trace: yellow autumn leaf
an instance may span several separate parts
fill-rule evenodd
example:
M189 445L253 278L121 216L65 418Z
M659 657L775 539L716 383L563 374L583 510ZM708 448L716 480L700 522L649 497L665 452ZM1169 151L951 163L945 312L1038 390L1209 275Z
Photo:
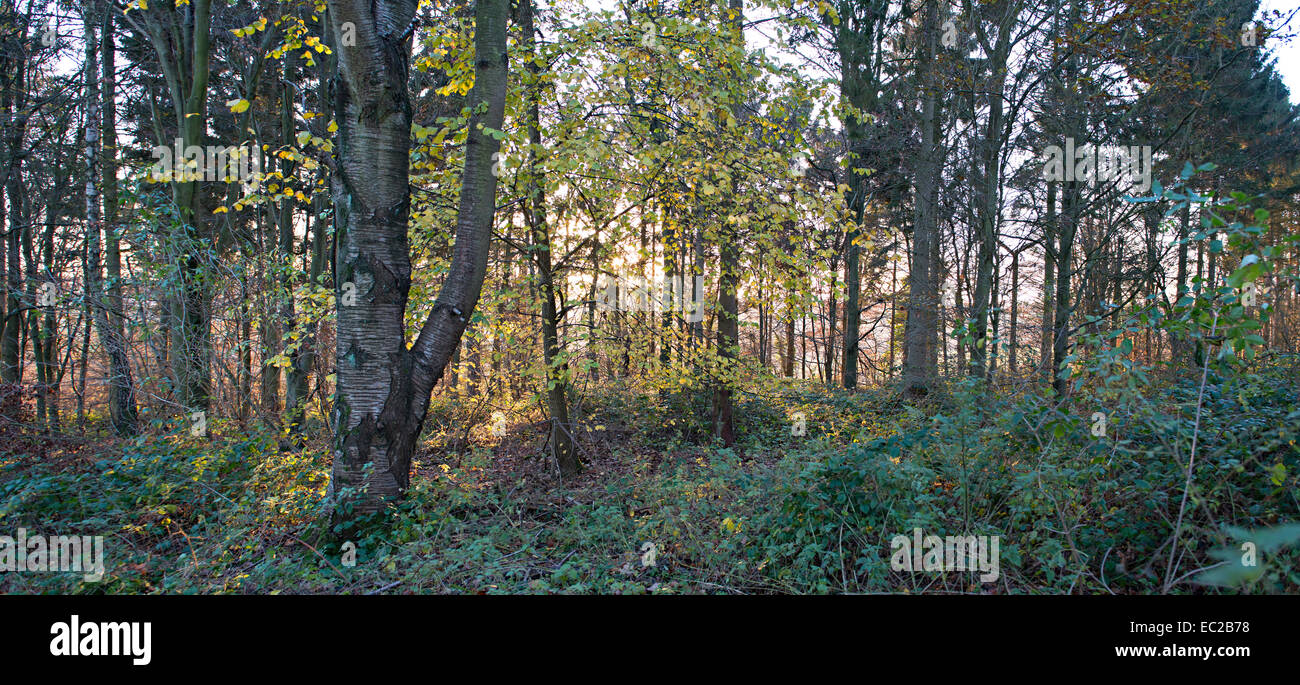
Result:
M240 98L235 100L227 101L226 104L233 113L241 113L249 109L251 103L248 100Z

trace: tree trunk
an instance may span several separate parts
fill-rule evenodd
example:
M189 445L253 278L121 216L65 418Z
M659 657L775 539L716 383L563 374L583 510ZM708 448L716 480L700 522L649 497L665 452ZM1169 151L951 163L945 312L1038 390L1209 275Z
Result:
M975 297L972 304L975 313L972 332L974 345L971 349L971 374L977 378L992 377L992 365L987 359L997 351L989 349L996 335L988 335L990 310L998 296L994 289L998 242L1000 165L1004 131L1003 113L1004 109L1003 97L1014 15L1014 2L1003 5L1004 14L998 23L995 39L990 52L987 123L977 153L981 166L976 181L979 187L975 202L979 243Z
M329 0L330 17L335 34L342 35L345 24L356 44L340 45L335 108L339 145L335 215L338 246L336 290L339 301L336 357L335 434L330 494L337 497L346 488L366 487L357 510L373 511L408 488L410 464L435 383L441 378L478 301L486 271L497 180L491 171L504 115L507 62L505 40L506 0L477 0L475 11L475 82L466 102L471 109L453 256L445 282L415 341L407 350L404 319L411 274L407 232L410 199L408 181L411 110L407 84L416 1L406 0L372 3L368 0Z
M937 204L940 159L936 112L938 95L933 72L937 32L937 2L930 0L925 3L919 71L922 94L922 142L916 173L915 221L909 279L909 293L904 337L902 391L907 397L918 398L927 395L931 389L936 375L937 357L937 264L935 260L938 227Z
M86 90L85 96L86 118L85 156L86 160L85 213L87 233L86 296L92 310L96 329L109 360L109 376L108 381L110 418L114 432L120 436L135 435L137 419L132 376L124 340L110 318L111 299L104 294L100 244L102 232L99 199L101 149L99 147L101 131L99 82L101 75L98 69L96 33L96 18L92 7L84 10L84 28L86 35L85 68ZM115 135L115 131L107 130L108 134Z
M546 393L548 410L551 416L550 445L552 453L563 477L572 477L581 471L581 464L574 450L568 403L569 370L565 351L559 339L559 323L552 260L553 247L548 222L544 180L538 152L544 149L541 135L540 108L543 87L541 69L535 61L536 57L533 0L523 0L519 6L520 29L526 54L527 86L527 123L530 146L528 155L529 173L527 188L526 217L530 225L534 250L530 251L537 268L537 287L542 309L542 330L543 358L546 369Z
M1011 268L1012 272L1011 299L1011 310L1009 327L1010 333L1008 364L1010 376L1014 378L1017 372L1018 342L1018 299L1019 277L1019 251L1012 253L1012 261Z
M113 19L113 10L106 10L103 19L103 79L103 144L103 197L105 224L104 240L109 319L124 348L130 346L125 331L125 311L124 307L119 228L117 221L119 196L118 185L116 94L116 70Z
M740 254L735 225L723 219L719 231L720 267L718 301L718 326L716 339L720 377L715 384L713 403L713 435L729 447L734 444L736 436L732 395L738 372L738 293L740 262ZM735 42L737 49L743 51L743 0L729 0L731 40ZM735 119L743 124L745 118L739 94L732 93L732 111Z
M1045 384L1050 384L1054 375L1052 371L1053 335L1053 318L1056 259L1056 250L1055 239L1057 219L1056 214L1057 184L1049 180L1047 184L1047 198L1046 221L1043 228L1044 274L1043 280L1039 362Z
M1079 188L1077 181L1064 181L1062 220L1058 232L1056 295L1054 319L1052 381L1054 390L1059 397L1064 397L1068 385L1066 379L1062 377L1062 371L1068 351L1069 341L1069 327L1071 312L1071 292L1073 245L1077 229Z
M785 305L785 352L783 362L783 375L787 378L794 378L795 330L795 323L796 313L794 309L794 289L791 285L787 290L787 297Z

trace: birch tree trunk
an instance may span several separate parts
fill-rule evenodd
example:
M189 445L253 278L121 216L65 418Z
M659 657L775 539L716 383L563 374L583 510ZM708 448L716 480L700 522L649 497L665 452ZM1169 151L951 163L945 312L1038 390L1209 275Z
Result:
M407 85L416 0L329 0L329 14L338 45L339 66L335 87L339 146L335 199L338 317L334 452L330 488L331 497L348 488L366 488L357 510L373 511L408 488L410 464L435 383L440 379L478 301L486 270L497 181L491 170L504 114L507 62L505 40L506 0L477 0L475 84L466 101L471 111L453 255L447 278L417 338L408 350L404 318L412 273L407 238L410 198L408 181L411 110Z

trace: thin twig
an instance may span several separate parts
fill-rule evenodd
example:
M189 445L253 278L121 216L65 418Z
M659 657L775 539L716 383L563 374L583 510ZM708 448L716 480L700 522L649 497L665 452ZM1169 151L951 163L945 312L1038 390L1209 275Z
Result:
M1199 427L1202 410L1204 393L1207 380L1210 357L1210 352L1207 345L1201 382L1198 394L1191 452L1189 456L1185 486L1176 522L1163 592L1167 594L1176 580L1171 580L1176 567L1175 560L1183 517L1193 479L1195 458L1198 445ZM1215 335L1218 313L1216 308L1210 332L1211 338Z

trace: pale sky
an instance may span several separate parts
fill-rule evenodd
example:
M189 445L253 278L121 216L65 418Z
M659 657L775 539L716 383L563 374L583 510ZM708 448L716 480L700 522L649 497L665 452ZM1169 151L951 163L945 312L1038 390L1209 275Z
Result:
M1290 92L1291 103L1300 103L1300 39L1295 38L1295 34L1300 31L1300 13L1296 13L1289 25L1283 28L1283 32L1291 35L1290 41L1284 38L1271 41L1267 46L1277 57L1277 68ZM1300 8L1300 0L1263 0L1260 8L1266 11L1276 9L1284 13L1295 12Z

